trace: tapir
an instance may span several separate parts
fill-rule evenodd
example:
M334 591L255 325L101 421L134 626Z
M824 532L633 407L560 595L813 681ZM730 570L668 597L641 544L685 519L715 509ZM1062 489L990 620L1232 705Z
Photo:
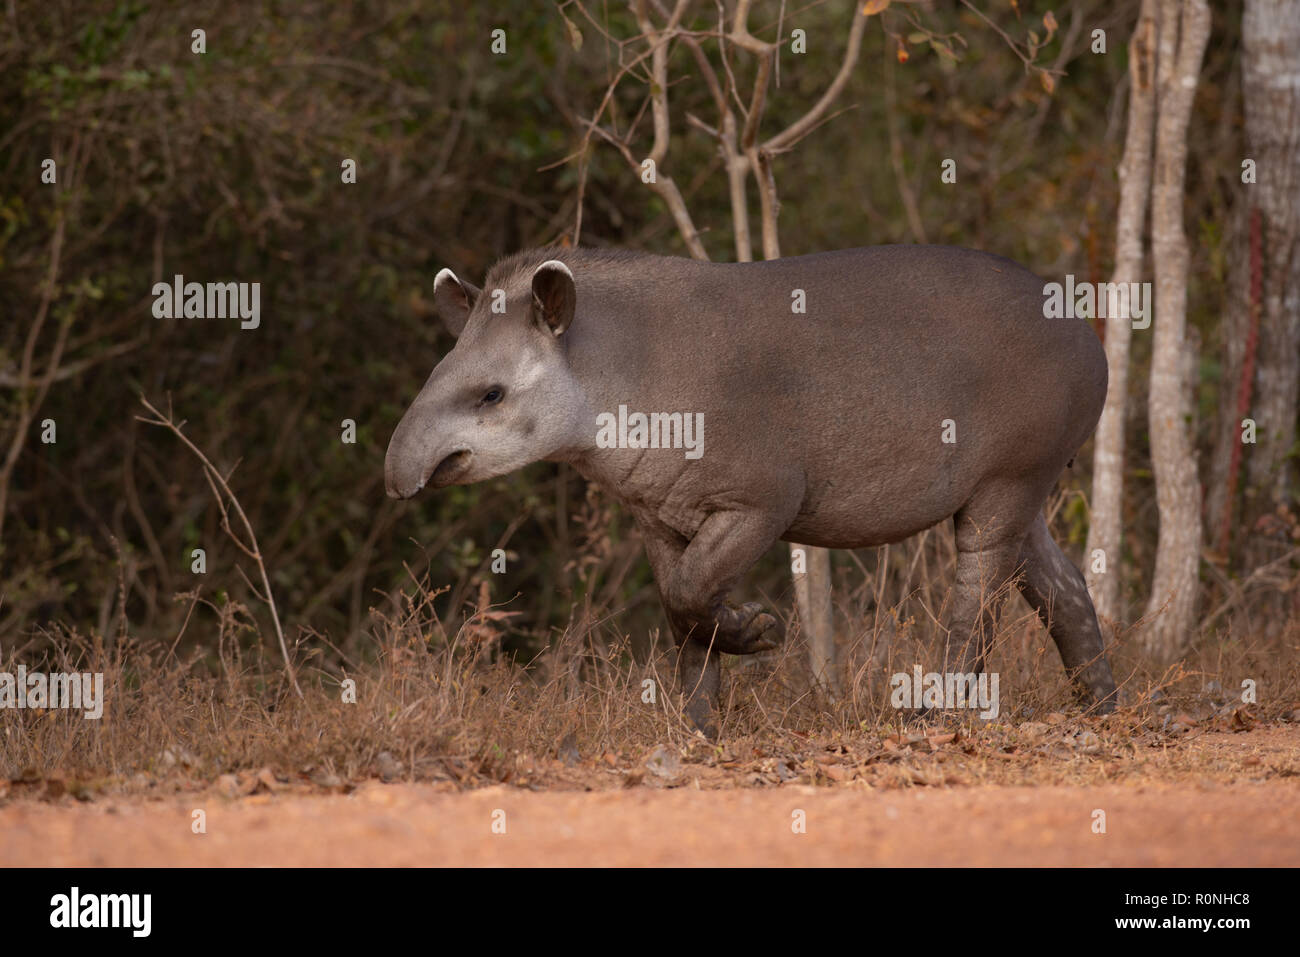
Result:
M1045 316L1045 281L1007 258L957 247L894 244L747 263L716 263L605 249L555 247L519 252L491 267L481 290L445 268L434 278L433 307L457 342L435 367L394 431L385 460L386 489L394 497L496 477L540 460L566 462L614 496L638 524L676 645L686 713L705 734L716 734L720 685L719 653L748 654L774 649L784 638L782 620L755 602L736 604L729 599L740 578L778 540L832 548L860 548L897 542L951 518L955 525L956 569L944 668L965 675L984 671L1001 595L1013 581L1044 621L1080 696L1099 712L1113 711L1117 690L1084 578L1050 536L1041 508L1060 475L1095 427L1107 393L1108 371L1103 348L1086 320Z

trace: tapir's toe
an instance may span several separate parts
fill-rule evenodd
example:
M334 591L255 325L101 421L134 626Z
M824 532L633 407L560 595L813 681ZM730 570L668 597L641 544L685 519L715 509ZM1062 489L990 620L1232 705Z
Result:
M769 651L779 647L784 638L784 629L781 621L771 614L763 610L762 606L756 603L748 603L741 608L743 624L736 643L746 649L743 654L754 654Z
M751 602L739 607L730 604L720 605L714 608L714 626L707 639L696 639L721 653L739 655L750 655L772 650L780 645L784 637L784 629L781 621L765 611L760 604Z

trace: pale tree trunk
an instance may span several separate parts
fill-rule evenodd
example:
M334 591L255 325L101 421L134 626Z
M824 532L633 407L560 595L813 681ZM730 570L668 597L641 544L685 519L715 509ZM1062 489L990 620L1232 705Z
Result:
M794 124L762 143L757 136L762 117L777 47L757 40L748 31L749 0L738 0L730 40L759 57L749 112L739 143L759 191L763 255L766 260L780 258L777 220L779 207L772 164L773 154L787 149L812 130L845 85L858 57L867 17L853 14L847 45L837 75L819 101ZM797 549L805 553L806 573L793 575L801 628L808 647L810 669L814 680L831 698L839 694L834 638L830 553L827 549L791 543L792 566Z
M1243 16L1243 93L1247 156L1256 162L1257 184L1240 186L1244 197L1261 211L1263 222L1263 291L1257 363L1257 390L1252 412L1258 428L1258 445L1247 449L1248 474L1255 497L1244 513L1253 530L1254 520L1289 500L1292 471L1287 458L1294 442L1300 382L1300 4L1294 0L1247 0ZM1276 557L1277 544L1256 538L1248 558L1258 564Z
M1130 310L1107 309L1105 344L1109 373L1109 388L1096 435L1090 523L1085 559L1086 579L1100 620L1122 623L1124 616L1120 594L1125 426L1131 329ZM1116 243L1116 260L1111 282L1126 284L1143 280L1143 237L1150 191L1156 88L1156 0L1143 0L1129 48L1130 94L1124 153L1119 168L1120 191Z
M793 580L801 627L808 646L810 668L814 681L832 698L839 694L839 685L835 653L830 550L823 548L791 543L790 548L793 568L796 554L800 549L805 553L806 573L794 573ZM769 260L780 258L776 222L777 207L774 182L770 175L770 162L760 158L755 178L759 181L762 213L764 257Z
M793 582L802 633L808 646L809 664L814 681L832 698L839 694L839 686L835 652L830 550L824 548L790 543L792 569L796 567L798 553L803 551L805 571L793 571ZM763 254L766 261L780 258L777 218L779 207L769 154L761 153L751 144L747 154L759 188Z
M1169 662L1186 648L1194 629L1202 526L1198 475L1188 419L1192 411L1189 399L1186 323L1188 252L1183 216L1187 132L1201 64L1210 29L1210 14L1205 0L1161 0L1158 27L1158 108L1152 210L1152 244L1156 288L1153 350L1148 412L1159 515L1159 537L1152 588L1142 638L1143 649L1154 661Z

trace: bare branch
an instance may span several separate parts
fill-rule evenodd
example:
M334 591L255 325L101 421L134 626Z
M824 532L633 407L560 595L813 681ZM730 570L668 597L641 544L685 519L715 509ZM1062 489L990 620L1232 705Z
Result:
M153 417L136 417L142 422L168 429L197 457L203 466L204 474L222 511L222 527L241 550L256 562L259 569L264 593L260 594L250 583L253 593L267 604L270 610L290 684L299 698L303 698L288 651L265 563L261 554L253 528L238 500L224 478L208 458L181 430L182 425L160 411L141 394L141 402ZM248 545L231 530L226 504L227 500L239 519L247 535Z
M863 35L868 17L859 14L856 3L853 8L853 19L844 56L836 76L819 101L801 118L763 144L763 151L770 153L780 152L790 147L813 129L845 87L859 56Z

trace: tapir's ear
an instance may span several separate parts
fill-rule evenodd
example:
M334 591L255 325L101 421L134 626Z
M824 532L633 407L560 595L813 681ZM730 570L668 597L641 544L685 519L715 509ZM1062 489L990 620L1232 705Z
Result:
M449 268L444 268L435 276L433 294L435 311L453 337L460 337L471 310L480 293L480 289L462 281Z
M574 278L569 268L559 260L548 260L537 267L532 278L532 307L534 320L557 338L566 331L573 319L576 305L576 292Z

